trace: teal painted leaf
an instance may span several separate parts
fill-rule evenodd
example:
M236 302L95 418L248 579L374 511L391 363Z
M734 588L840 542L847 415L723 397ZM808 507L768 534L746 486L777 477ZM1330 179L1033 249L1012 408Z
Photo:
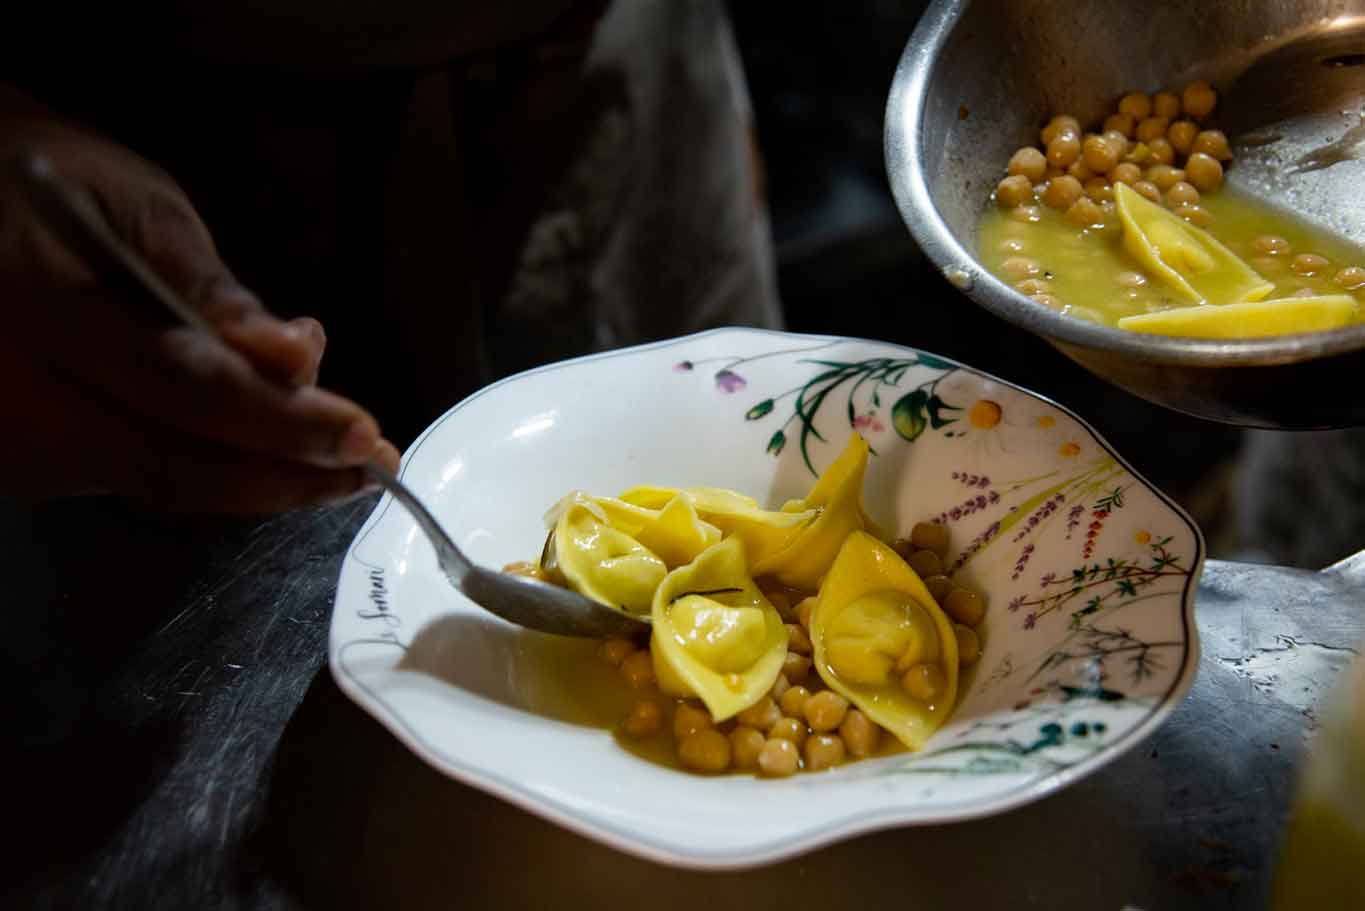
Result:
M786 443L786 438L783 430L778 430L772 436L767 444L766 451L774 456L779 455Z
M955 365L932 355L924 354L921 353L918 357L918 363L923 366L933 369L938 369L945 370L954 369Z
M774 400L770 398L762 401L756 404L746 412L745 419L751 421L761 419L772 411L774 407Z
M928 425L925 412L928 399L927 393L922 389L915 389L898 400L892 408L892 423L898 434L906 440L912 442L920 436Z
M955 422L958 418L946 418L942 416L942 411L961 411L958 407L949 405L936 395L932 395L926 403L930 425L934 429L940 429Z

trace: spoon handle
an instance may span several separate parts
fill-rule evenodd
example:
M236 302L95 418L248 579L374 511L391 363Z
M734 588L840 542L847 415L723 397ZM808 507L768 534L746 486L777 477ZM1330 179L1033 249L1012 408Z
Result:
M367 474L378 483L406 509L425 533L436 553L439 566L450 582L458 589L463 590L465 578L470 572L473 566L431 513L411 491L389 471L371 460L363 467Z

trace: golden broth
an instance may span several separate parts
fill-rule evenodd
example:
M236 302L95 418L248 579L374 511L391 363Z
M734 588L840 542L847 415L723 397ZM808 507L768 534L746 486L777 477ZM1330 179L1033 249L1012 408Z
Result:
M1015 214L992 205L981 222L979 260L988 270L1012 286L1031 279L1045 281L1047 290L1061 304L1062 312L1113 327L1120 318L1190 305L1140 266L1123 248L1118 215L1110 215L1104 228L1076 228L1060 211L1037 204L1037 222L1020 221ZM1307 289L1316 294L1350 293L1365 302L1365 287L1352 291L1333 280L1343 268L1365 266L1365 251L1229 187L1203 196L1199 204L1214 217L1206 230L1276 286L1267 299L1288 297ZM1312 253L1326 257L1330 264L1316 275L1301 275L1290 268L1294 255ZM1257 252L1252 242L1265 235L1276 235L1288 241L1289 251L1272 256ZM1035 265L1038 274L1026 274Z

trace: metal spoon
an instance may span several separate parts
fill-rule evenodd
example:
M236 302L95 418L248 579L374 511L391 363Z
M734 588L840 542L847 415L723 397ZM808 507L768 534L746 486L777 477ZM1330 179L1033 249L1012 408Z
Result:
M452 586L484 609L516 625L554 634L584 637L628 636L649 629L648 623L561 587L479 566L466 557L427 508L395 475L372 461L363 469L411 514L436 551L439 566ZM88 196L63 181L48 160L38 155L25 155L18 161L18 171L36 210L58 237L91 266L108 286L120 292L127 301L148 308L152 315L170 314L187 326L213 335L215 330L112 231Z

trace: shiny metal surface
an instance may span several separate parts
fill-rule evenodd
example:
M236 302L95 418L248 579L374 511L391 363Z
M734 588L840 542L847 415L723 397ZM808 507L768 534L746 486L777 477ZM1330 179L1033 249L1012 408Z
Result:
M100 500L53 504L31 511L0 500L0 560L13 610L0 651L0 672L14 697L4 703L7 743L12 744L10 824L22 837L0 857L0 906L42 909L270 909L627 908L642 900L659 910L886 907L1170 911L1263 908L1297 765L1307 752L1321 701L1360 641L1365 564L1360 557L1334 572L1319 573L1209 561L1199 590L1197 617L1204 652L1191 696L1151 738L1098 774L1018 811L957 825L875 833L779 865L736 874L698 874L664 868L618 854L437 774L338 692L324 665L330 609L342 555L375 502L368 498L255 523L160 520ZM105 544L94 556L73 554L66 538L74 523Z
M1236 424L1275 428L1321 428L1365 423L1365 400L1355 392L1356 379L1365 368L1365 325L1311 335L1231 342L1145 336L1088 324L1036 305L982 269L973 257L980 215L1009 155L1053 113L1066 110L1086 121L1098 118L1123 90L1160 88L1202 76L1213 81L1222 97L1216 119L1227 129L1236 157L1228 181L1365 246L1365 162L1359 158L1365 126L1365 1L1347 0L1114 3L1097 0L937 0L926 12L904 52L889 96L885 137L888 172L898 206L917 243L946 276L978 304L1047 340L1090 371L1144 398L1193 415Z
M439 567L451 585L480 607L516 625L552 634L593 638L626 637L648 632L650 625L642 620L594 601L566 588L482 567L469 560L418 497L397 478L379 465L368 463L364 468L413 518L435 551Z

